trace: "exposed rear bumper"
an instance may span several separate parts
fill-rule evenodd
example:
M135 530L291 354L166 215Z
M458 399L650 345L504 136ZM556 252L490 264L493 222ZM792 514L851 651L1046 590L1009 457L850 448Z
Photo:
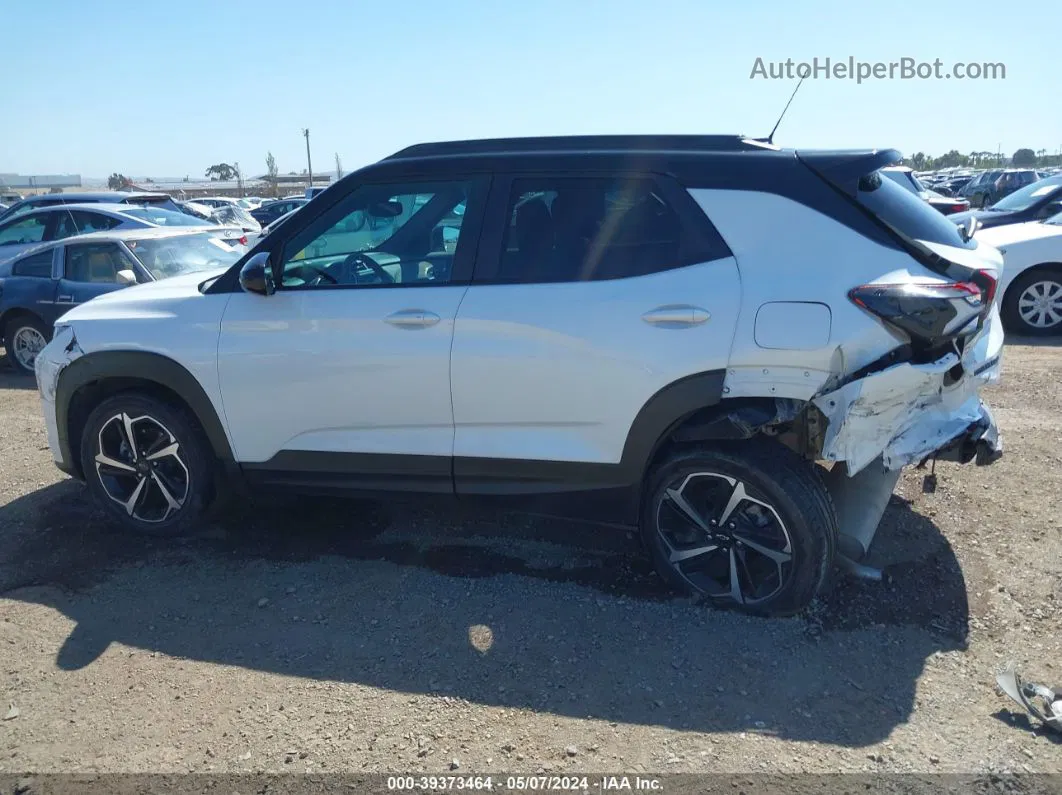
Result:
M933 457L965 463L975 459L981 465L995 462L1002 454L1000 435L991 414L979 395L982 387L998 380L1004 338L996 308L981 331L967 341L962 353L950 352L934 362L920 363L902 362L874 372L812 399L828 422L822 445L823 459L846 463L849 475L854 475L880 456L886 470L892 471Z
M1003 456L1002 439L995 421L988 407L982 404L980 417L968 426L963 433L936 451L928 457L965 464L975 460L977 466L989 465Z

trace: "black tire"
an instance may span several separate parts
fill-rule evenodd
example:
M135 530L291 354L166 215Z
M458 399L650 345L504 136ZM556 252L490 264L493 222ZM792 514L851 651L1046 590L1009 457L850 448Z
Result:
M702 597L712 604L766 616L789 616L802 611L820 591L832 568L836 546L837 515L817 467L776 442L761 439L680 450L658 463L648 477L640 522L642 535L659 574L676 588ZM707 516L727 513L717 506L734 501L738 483L748 499L741 499L722 525ZM669 490L675 491L715 537L688 519ZM734 595L732 571L738 571L738 599ZM786 561L772 559L758 549L780 556L789 555ZM690 557L673 562L673 556L683 554ZM714 551L689 554L716 545Z
M86 484L101 507L121 525L138 533L161 537L172 537L187 533L210 505L214 490L215 463L199 423L187 409L138 392L123 392L104 400L88 416L81 439L80 454ZM135 457L121 446L129 437L122 415L128 416L139 450ZM142 480L144 485L131 511L119 504L119 498L129 497ZM101 453L127 469L97 463L97 455ZM174 443L178 446L174 453L149 461ZM176 509L166 497L167 493L180 505ZM183 465L184 476L177 462Z
M18 374L33 376L34 372L32 365L26 366L15 354L16 336L21 331L31 329L42 336L45 342L51 341L52 329L39 318L29 313L21 313L12 318L6 323L4 331L4 343L8 359Z
M1021 335L1039 337L1053 336L1062 334L1062 321L1046 326L1035 326L1022 317L1019 305L1020 298L1028 289L1041 282L1055 283L1062 291L1062 266L1025 271L1016 278L1007 289L1001 304L1001 318L1007 331ZM1050 319L1045 315L1045 320Z

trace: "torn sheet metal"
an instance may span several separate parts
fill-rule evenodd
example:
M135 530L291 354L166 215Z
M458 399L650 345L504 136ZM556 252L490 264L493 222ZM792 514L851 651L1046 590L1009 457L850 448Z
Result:
M60 373L71 363L82 356L83 352L77 341L72 327L68 325L60 325L55 328L52 341L37 357L34 364L37 383L42 399L49 402L54 401L56 387Z
M1001 449L995 424L979 396L980 388L998 377L998 359L986 362L975 354L963 357L960 379L948 385L949 373L961 363L958 354L950 353L936 361L926 364L901 363L854 381L812 400L829 421L823 447L823 457L828 460L846 462L850 476L856 474L880 455L887 470L894 470L920 461L969 432L977 434L976 440L991 448L984 456L995 460ZM990 349L987 340L981 354Z
M710 418L706 421L681 427L675 434L675 441L688 441L712 439L749 439L761 432L770 433L772 429L790 422L799 415L805 404L801 401L784 398L776 398L770 403L754 406L744 406Z

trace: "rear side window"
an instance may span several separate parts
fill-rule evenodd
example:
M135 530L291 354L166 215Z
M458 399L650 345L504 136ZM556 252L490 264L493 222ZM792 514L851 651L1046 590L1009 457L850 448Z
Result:
M81 210L73 210L71 214L79 234L87 234L92 232L110 230L122 224L120 220L104 214Z
M43 278L51 278L52 272L53 250L43 252L26 257L14 263L12 270L12 276L25 276Z
M958 227L917 195L905 189L890 179L882 177L880 173L875 172L860 179L857 195L858 201L882 221L899 234L910 239L969 249L976 248L975 240L964 241Z
M683 259L683 230L679 215L651 179L552 178L514 180L510 191L504 246L497 281L518 283L587 281L631 277L665 270L691 263Z

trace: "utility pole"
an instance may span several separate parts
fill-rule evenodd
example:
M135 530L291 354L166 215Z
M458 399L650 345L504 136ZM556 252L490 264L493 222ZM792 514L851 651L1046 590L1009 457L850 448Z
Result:
M310 152L310 145L309 140L310 132L308 128L303 128L302 133L306 140L306 147L308 170L309 187L313 187L313 176Z
M234 165L236 173L238 192L240 198L243 198L244 194L243 186L242 173L238 161L234 161Z

